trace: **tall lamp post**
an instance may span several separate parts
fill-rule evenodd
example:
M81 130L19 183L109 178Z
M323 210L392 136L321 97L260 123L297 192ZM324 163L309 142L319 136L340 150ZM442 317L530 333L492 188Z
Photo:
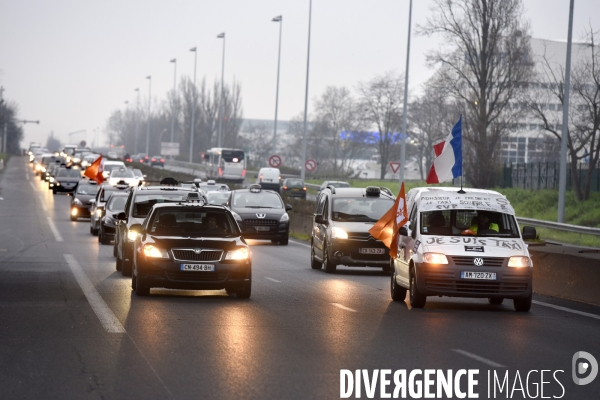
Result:
M399 177L399 188L405 178L405 166L406 150L407 128L407 106L408 94L409 72L410 49L411 31L412 9L412 0L410 0L409 11L408 36L407 49L406 67L405 76L404 99L403 110L403 117L401 137L401 153Z
M278 101L279 89L280 67L281 46L282 30L282 16L280 15L273 18L271 22L279 22L279 34L278 57L277 71L276 92L275 114L274 125L274 129L272 149L272 153L276 155L277 145L277 140L276 142L277 134L278 112Z
M307 138L307 119L308 99L309 77L310 53L311 24L312 4L312 0L310 0L309 5L309 14L308 37L307 66L306 73L305 103L304 116L303 139L302 155L301 166L301 179L305 181L305 173Z
M134 148L134 154L138 154L138 149L137 145L139 132L138 133L139 123L139 111L140 93L139 88L137 88L133 90L137 92L137 100L135 118L135 127Z
M225 31L217 36L217 38L223 39L222 62L222 67L221 88L221 92L219 110L219 115L218 136L218 146L216 147L221 147L222 143L222 131L223 109L224 85L224 73L225 51Z
M145 78L149 80L149 96L148 103L147 120L147 124L146 143L146 155L150 156L149 155L149 143L150 123L151 102L151 77L150 75Z
M173 95L172 113L171 124L171 140L169 141L173 142L174 141L174 137L175 115L175 103L176 81L176 73L177 65L176 58L173 59L169 61L174 64L174 74Z
M2 152L5 153L7 152L7 136L8 130L7 132L8 121L6 121L4 125L3 133L2 148ZM14 122L20 123L24 124L31 123L39 124L41 122L38 120L14 120ZM9 118L9 122L11 119L13 118Z
M196 77L197 55L197 50L195 46L189 50L194 52L194 69L193 92L192 91L193 98L193 106L191 118L190 146L189 153L189 162L192 163L193 161L194 136L195 119L196 103Z

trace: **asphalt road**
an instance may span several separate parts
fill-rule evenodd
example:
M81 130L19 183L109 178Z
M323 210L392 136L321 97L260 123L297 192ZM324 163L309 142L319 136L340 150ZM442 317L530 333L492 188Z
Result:
M309 246L291 241L287 247L252 241L253 289L251 300L238 300L222 291L202 292L153 289L151 297L139 298L131 291L131 280L117 273L111 246L101 246L89 232L89 220L69 221L69 196L51 194L34 175L24 159L13 157L0 177L0 289L0 398L47 399L332 399L340 397L340 370L408 369L478 369L478 397L487 398L488 370L504 375L508 370L510 387L519 372L525 388L527 372L533 370L528 387L533 396L534 383L540 384L539 370L552 370L544 376L546 396L561 396L561 386L551 377L555 370L566 399L591 399L600 397L600 377L587 386L576 386L570 376L573 353L584 350L600 360L600 308L535 295L531 313L514 313L510 300L499 306L490 306L486 300L472 299L429 298L425 309L412 309L405 303L391 302L388 277L373 269L347 268L333 275L309 267ZM524 398L518 390L512 398ZM368 398L363 386L362 398Z

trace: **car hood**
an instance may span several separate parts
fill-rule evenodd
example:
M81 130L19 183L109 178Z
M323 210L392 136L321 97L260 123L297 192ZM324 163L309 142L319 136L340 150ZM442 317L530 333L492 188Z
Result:
M520 238L465 237L447 236L422 236L422 240L423 252L431 252L442 253L447 255L466 256L493 257L506 257L522 255L528 255L528 251L526 246Z
M371 229L375 222L338 222L332 221L331 226L340 228L347 232L354 232L358 233L360 232L364 232L368 233L369 229Z
M74 182L78 183L81 179L82 178L76 177L58 177L58 176L54 179L58 182Z
M217 238L203 237L186 237L150 235L150 237L155 243L158 246L165 249L180 248L199 248L218 249L229 250L241 246L245 246L245 244L241 241L239 237L225 238L221 237Z
M78 194L72 199L78 199L80 200L82 204L86 205L90 204L90 201L95 198L95 195L82 195Z

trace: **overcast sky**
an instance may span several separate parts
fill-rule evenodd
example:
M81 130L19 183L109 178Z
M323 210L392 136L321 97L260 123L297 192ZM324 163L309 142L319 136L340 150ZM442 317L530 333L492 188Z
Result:
M220 79L221 69L222 41L215 36L226 31L225 81L237 80L241 83L245 118L274 119L278 34L278 24L270 21L276 15L283 15L279 119L289 119L303 111L306 69L309 0L303 0L114 0L92 1L68 0L3 0L0 16L0 86L4 87L4 98L19 104L19 118L41 120L39 125L26 125L24 147L31 141L45 142L49 132L54 131L64 143L71 131L87 130L87 140L91 143L94 128L103 129L112 110L135 105L136 95L134 89L139 87L143 105L148 96L148 75L152 75L152 97L161 101L173 84L173 64L168 61L177 58L177 77L193 74L193 54L188 49L198 47L198 78L206 77L209 82ZM354 89L356 84L389 70L405 71L409 0L313 0L309 104L329 85L345 86ZM566 41L569 0L524 0L525 18L530 21L533 37ZM425 23L433 0L415 0L413 7L413 28L410 69L410 89L414 94L433 72L425 63L425 53L442 44L438 38L417 37L414 33L415 25ZM574 39L580 38L585 27L600 30L600 0L575 0ZM72 139L79 141L84 135L73 135Z

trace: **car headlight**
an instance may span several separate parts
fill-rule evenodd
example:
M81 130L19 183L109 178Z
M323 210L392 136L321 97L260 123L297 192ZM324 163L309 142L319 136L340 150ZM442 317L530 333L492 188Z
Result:
M280 219L279 223L280 222L285 222L289 221L289 215L286 213L284 213Z
M41 171L44 173L47 171L45 167L41 167Z
M333 227L332 230L332 238L341 239L348 239L348 235L347 232L342 229L338 227Z
M529 267L530 265L530 261L529 257L523 256L511 256L508 262L508 267L520 268Z
M54 180L54 177L50 177L49 180L50 182L54 182L55 178Z
M169 258L168 252L166 250L158 248L153 245L148 244L144 246L143 251L145 256L153 258ZM129 230L128 235L132 232L130 231Z
M73 201L74 204L77 205L82 205L82 203L79 199L75 198Z
M84 161L81 162L81 166L85 168L86 166L87 168L88 162L84 160Z
M98 218L102 217L103 213L103 209L99 208L96 210L96 214Z
M138 232L130 230L128 230L127 235L127 239L132 242L136 240L139 234Z
M60 182L56 182L56 186L60 186L62 184Z
M244 247L245 248L241 248L234 250L228 251L226 255L225 260L244 260L248 259L249 255L249 253L248 249Z
M448 264L448 262L447 258L444 254L436 253L424 253L423 255L423 259L425 263L436 264Z
M79 163L81 161L80 158L74 158L73 161L75 163Z

